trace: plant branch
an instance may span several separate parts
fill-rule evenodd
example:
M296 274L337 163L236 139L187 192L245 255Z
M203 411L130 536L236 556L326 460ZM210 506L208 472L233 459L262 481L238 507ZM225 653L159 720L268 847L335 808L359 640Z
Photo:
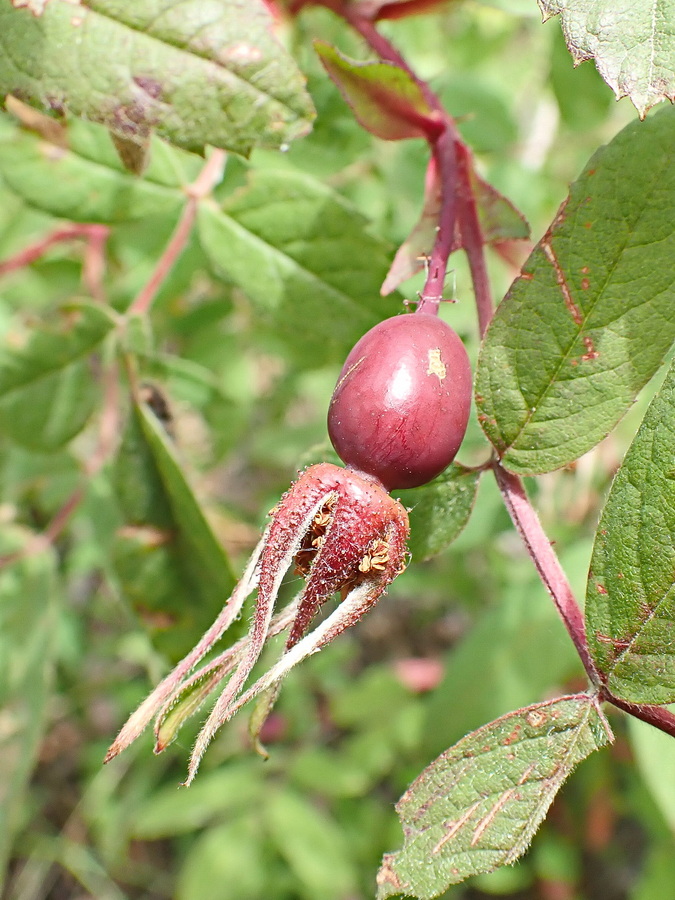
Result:
M456 142L450 129L446 127L436 140L431 144L433 156L436 164L441 187L441 205L436 237L430 259L426 281L420 296L420 302L416 311L437 314L443 294L449 256L453 248L456 229L457 199L457 187Z
M580 657L588 676L593 684L600 685L601 680L590 655L586 638L584 618L564 572L538 517L527 496L521 478L507 471L496 460L492 467L506 506L514 525L519 533L544 585L551 596Z
M480 338L484 336L493 314L493 299L485 261L484 242L479 220L477 206L471 181L471 163L469 149L459 140L457 145L457 172L459 188L459 215L464 247L469 264L477 309Z
M193 227L200 201L209 194L222 178L226 156L225 151L214 150L195 181L186 188L188 198L175 229L150 278L129 307L128 314L144 314L148 312L158 292L178 258L186 247Z
M671 736L675 737L675 714L665 707L645 704L638 704L615 697L606 687L602 687L599 694L599 699L609 703L640 720L644 721Z
M85 239L88 244L88 248L96 246L102 254L102 248L109 233L109 229L104 225L75 223L64 227L56 229L47 235L6 260L0 262L0 276L28 266L39 259L54 245L77 239Z

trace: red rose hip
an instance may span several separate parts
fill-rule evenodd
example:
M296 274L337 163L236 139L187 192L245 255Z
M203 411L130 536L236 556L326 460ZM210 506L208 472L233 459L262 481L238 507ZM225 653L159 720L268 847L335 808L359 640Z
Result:
M347 357L331 400L328 416L329 436L340 458L350 467L379 479L388 490L414 487L427 483L447 467L456 455L465 434L470 410L472 383L470 364L461 340L449 325L434 315L417 313L398 316L381 322L360 339Z

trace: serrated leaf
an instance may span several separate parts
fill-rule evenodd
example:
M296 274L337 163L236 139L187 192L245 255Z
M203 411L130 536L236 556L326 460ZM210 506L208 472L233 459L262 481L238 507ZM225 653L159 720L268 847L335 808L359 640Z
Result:
M378 321L399 311L396 297L384 300L379 295L379 286L387 269L386 245L367 233L363 217L348 202L313 178L288 171L252 171L249 184L226 201L221 208L203 203L198 213L198 231L201 243L215 270L242 288L254 305L260 322L285 343L288 351L299 363L315 367L331 361L342 361L354 342Z
M72 122L67 131L68 147L59 146L34 133L16 127L0 133L0 176L11 189L31 206L56 216L74 221L113 224L154 215L176 216L185 202L185 195L180 189L180 184L166 184L162 174L169 166L154 165L142 179L126 172L120 163L109 136L104 129L91 123ZM152 144L157 156L161 143L157 139Z
M654 399L614 481L597 530L587 589L586 615L589 646L597 667L606 675L609 689L620 697L639 703L666 703L675 701L675 492L675 469L673 451L675 444L675 369L673 365L660 391Z
M381 294L386 295L396 288L403 282L422 270L430 256L437 236L441 209L441 185L435 161L432 157L427 168L424 199L421 216L408 237L399 248L381 289ZM483 240L487 244L529 237L529 227L523 216L507 199L488 183L479 177L471 167L470 174ZM466 246L458 218L455 224L455 234L451 252Z
M437 759L413 783L396 806L405 833L405 845L399 853L385 855L378 877L378 899L404 894L427 900L472 875L489 872L515 861L524 853L562 783L580 761L613 738L594 698L583 693L537 704L507 715L466 736Z
M25 825L26 805L30 803L25 793L35 762L47 719L49 697L57 648L58 602L55 581L55 557L50 549L44 549L4 567L0 575L0 706L2 710L2 729L0 733L0 764L3 774L0 780L0 876L1 884L16 832ZM4 525L0 550L3 555L22 550L36 536Z
M675 144L675 110L666 110L643 123L633 122L593 156L544 238L540 241L498 309L483 344L476 377L476 400L482 428L498 451L506 468L526 475L547 472L573 461L605 437L632 403L639 390L655 373L675 338L675 317L671 314L675 293L675 272L671 264L675 251L675 169L672 165L672 149Z
M336 84L360 124L377 137L386 140L400 140L437 134L441 127L438 116L429 104L420 86L408 72L392 63L384 61L363 63L348 59L329 44L315 40L315 48L325 69Z
M209 624L231 592L235 581L229 562L184 474L171 440L162 424L146 404L136 400L114 468L114 482L120 508L127 524L118 533L114 562L126 592L149 623L166 632L163 643L172 656L182 655L186 645Z
M576 64L593 58L602 77L613 90L618 98L628 95L643 118L649 108L666 99L675 100L675 33L672 24L675 19L675 0L646 0L637 4L631 0L595 0L591 3L586 0L538 0L544 21L560 13L567 46Z
M413 490L402 491L397 495L405 507L409 509L411 532L409 547L414 560L419 561L427 559L440 552L452 543L465 526L472 512L481 472L469 470L455 462L447 471L427 485Z
M225 0L215 5L196 0L145 0L141 4L121 0L93 0L85 5L67 0L5 0L0 6L0 89L42 108L71 113L101 123L123 138L143 143L151 130L180 147L201 152L207 143L246 155L255 146L277 147L307 131L314 111L296 65L271 34L271 18L262 0L246 0L244 14L241 0Z

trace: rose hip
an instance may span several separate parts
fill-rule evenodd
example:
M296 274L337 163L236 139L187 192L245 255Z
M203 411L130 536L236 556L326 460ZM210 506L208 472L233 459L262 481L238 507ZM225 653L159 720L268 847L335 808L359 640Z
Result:
M329 435L338 455L349 467L378 479L388 490L415 487L426 483L445 469L455 457L465 434L470 410L472 383L470 364L461 339L447 323L433 315L418 313L398 316L381 322L360 339L347 357L331 400L328 416Z

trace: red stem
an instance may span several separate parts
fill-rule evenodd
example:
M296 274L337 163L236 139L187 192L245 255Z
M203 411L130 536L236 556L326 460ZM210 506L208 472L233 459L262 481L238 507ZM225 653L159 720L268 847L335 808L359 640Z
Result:
M457 189L456 142L450 128L446 128L432 144L432 150L436 164L441 186L441 207L437 229L437 234L430 259L426 281L420 296L420 302L416 311L437 314L443 295L449 255L452 250L456 231Z
M211 192L214 186L221 180L226 156L223 150L214 150L194 182L186 190L188 199L176 227L149 280L131 304L128 311L129 314L144 314L148 312L158 292L178 258L186 247L193 227L200 201Z
M5 261L0 262L0 276L25 267L36 261L48 251L54 245L68 241L83 238L87 240L89 246L97 246L104 244L109 232L106 226L94 224L78 224L66 226L55 230L38 241L20 251Z
M590 655L587 643L584 619L565 574L556 555L526 494L521 479L503 468L496 460L492 467L506 506L513 522L523 541L544 585L551 596L580 657L586 671L592 683L599 686L600 678Z
M616 697L603 687L599 694L599 699L610 703L616 707L670 735L675 737L675 714L664 707L651 705L637 704Z
M471 164L470 153L465 144L457 141L457 168L459 187L459 215L464 246L469 264L474 291L478 317L480 337L483 337L491 320L493 312L492 294L487 272L484 249L484 242L479 220L477 206L471 180Z

